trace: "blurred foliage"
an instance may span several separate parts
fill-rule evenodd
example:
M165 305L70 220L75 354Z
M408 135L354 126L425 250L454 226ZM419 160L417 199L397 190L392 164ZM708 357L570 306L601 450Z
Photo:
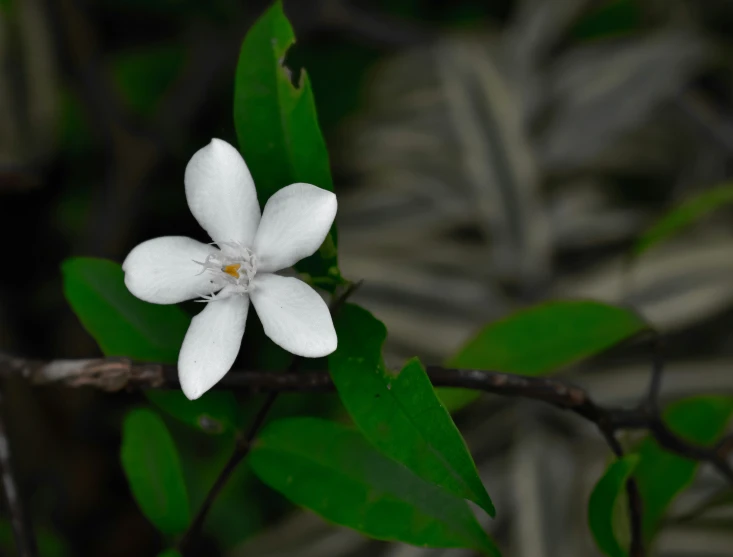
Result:
M638 256L658 244L681 232L686 228L701 220L710 213L733 202L733 186L726 184L703 192L695 197L686 200L663 216L639 238L633 249L634 256Z
M39 557L70 557L71 553L63 540L55 533L43 527L37 527L35 532L38 546ZM3 520L0 523L0 548L4 554L14 554L16 550L13 537L12 527L9 521Z
M627 504L627 498L621 496L625 491L627 481L638 463L639 457L635 455L628 455L611 464L595 486L588 503L588 519L590 529L599 548L609 557L626 557L630 554L627 549L629 541L627 536L622 545L617 538L614 529L614 518L620 502Z
M346 276L366 279L359 301L388 326L387 365L418 354L426 361L545 374L606 349L647 326L634 312L603 304L526 305L547 298L588 297L635 307L649 323L671 334L670 361L720 355L719 369L729 372L730 235L725 224L704 217L728 204L727 189L711 189L729 179L730 68L725 58L733 16L724 1L662 3L651 0L558 3L550 11L533 1L381 1L352 3L359 9L339 15L313 8L313 16L286 1L299 43L265 59L285 91L310 97L329 148L342 219L341 264ZM6 274L0 286L0 340L3 349L31 356L88 357L100 353L174 362L193 303L179 309L144 305L125 291L117 262L139 241L162 234L202 235L185 208L181 176L189 155L215 135L233 142L239 131L231 116L237 58L246 31L268 2L166 0L39 3L35 0L0 1L0 196L0 226L7 239L6 261L20 272ZM61 398L55 390L33 405L22 392L17 399L22 411L9 422L27 485L39 486L31 504L40 524L54 524L68 545L39 528L41 556L154 554L164 544L134 506L117 459L120 417L144 398L75 392ZM139 435L168 434L148 443L157 451L174 446L192 509L196 509L231 451L234 430L250 422L261 399L219 392L190 406L174 391L148 393L160 413ZM207 556L223 554L280 519L292 507L242 464L206 521ZM676 459L646 439L639 447L639 479L646 479L649 533L693 479L698 465ZM485 425L474 406L455 416L457 424L480 428L476 460L498 506L522 517L522 501L514 509L503 492L515 492L512 473L485 463L488 452L507 463L513 418L489 405L493 426ZM722 432L729 406L703 400L679 402L667 415L670 426L704 444ZM336 507L321 499L305 474L296 491L281 464L282 441L268 437L271 447L261 447L260 476L291 500L316 507L328 518ZM292 359L265 337L255 314L250 316L239 366L282 371ZM283 395L272 419L304 415L344 419L346 412L336 396ZM618 298L613 264L633 250L659 245L638 261L630 289ZM565 533L550 521L564 513L559 500L523 493L546 532ZM482 546L479 533L462 511L446 519L463 540ZM307 69L312 92L290 88L279 68L281 54L299 84L301 67ZM415 540L400 521L360 527L390 530L383 537ZM354 431L338 429L374 460L388 462ZM476 395L442 390L441 399L456 410ZM342 494L328 462L321 474L335 499ZM325 156L315 118L308 125L320 155ZM551 473L555 447L542 454L543 473ZM8 524L0 522L0 546L10 552ZM599 507L607 535L609 491ZM103 484L73 480L86 474L104 478ZM325 369L324 359L305 364L310 369ZM349 471L361 463L341 454ZM556 421L539 417L545 433ZM63 290L80 320L64 306ZM322 455L336 453L324 438ZM309 460L304 451L284 458ZM455 126L459 115L474 126ZM251 135L260 142L269 129ZM295 549L306 547L294 534Z

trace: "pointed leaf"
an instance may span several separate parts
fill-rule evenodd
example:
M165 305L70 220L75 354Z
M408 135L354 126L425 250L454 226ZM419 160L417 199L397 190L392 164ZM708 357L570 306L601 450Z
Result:
M441 486L459 496L474 501L493 516L496 511L478 475L475 465L463 439L447 411L438 398L425 370L417 359L410 360L400 373L392 373L385 368L382 358L382 346L386 337L386 327L369 312L353 304L346 304L334 319L339 341L338 349L329 356L329 369L341 399L355 422L367 439L386 455L405 465L421 478Z
M727 184L703 192L698 195L683 202L661 218L642 235L634 246L633 253L636 256L640 255L656 245L664 241L700 220L718 208L733 203L733 185Z
M95 340L105 356L123 356L139 360L169 363L175 363L190 320L189 316L176 306L150 304L133 296L124 284L124 274L119 264L108 260L93 258L80 257L65 260L62 265L64 293L69 303L84 327Z
M417 477L406 468L376 451L359 433L338 424L314 418L291 418L273 422L262 433L250 455L250 463L260 479L295 503L310 509L332 522L349 527L376 539L402 542L425 547L459 547L475 549L487 555L498 556L499 551L477 522L466 502L450 493Z
M311 86L306 72L302 70L298 86L291 83L291 72L284 64L286 53L295 40L292 28L282 9L282 2L278 0L260 18L249 31L242 44L235 79L234 106L234 121L241 152L251 172L258 191L259 202L264 206L270 196L283 187L298 182L309 183L330 191L334 190L330 170L328 153L318 122ZM331 290L342 281L337 264L335 225L318 252L297 264L296 269L309 275L311 282Z
M628 557L628 551L623 548L617 539L614 530L614 509L625 490L626 482L631 475L639 460L638 455L629 455L621 459L616 460L611 464L596 485L590 497L588 507L588 516L589 526L597 545L606 556L613 557Z
M178 453L171 436L161 418L151 410L139 409L129 413L124 420L122 435L121 462L132 492L143 513L158 529L167 534L176 534L184 531L188 526L190 519L189 501Z
M527 375L543 375L607 349L621 341L648 329L648 325L636 314L626 309L592 301L551 301L517 312L501 320L489 324L448 362L451 367L487 369Z

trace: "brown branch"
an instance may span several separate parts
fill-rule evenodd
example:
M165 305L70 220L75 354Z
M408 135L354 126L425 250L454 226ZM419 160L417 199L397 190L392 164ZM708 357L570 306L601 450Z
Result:
M455 369L432 366L427 367L428 376L435 387L452 387L472 389L499 395L536 400L574 413L595 424L613 452L619 458L623 456L623 449L617 438L617 432L629 430L646 430L665 450L687 458L711 464L733 485L733 468L728 460L733 453L733 436L724 438L716 446L708 447L691 442L679 436L666 425L660 414L658 401L663 369L659 342L655 346L652 377L646 399L636 409L598 405L584 389L559 379L526 376L474 369ZM60 384L72 387L90 386L109 391L155 388L179 388L176 366L150 363L136 363L124 358L40 361L9 357L0 353L0 375L21 375L35 385ZM293 372L235 371L226 375L216 387L271 395L250 431L242 440L214 487L200 514L202 518L195 521L199 530L211 504L231 472L244 457L276 395L283 392L331 392L335 388L327 371ZM645 555L642 532L642 502L636 482L632 477L627 483L631 529L630 556L641 557ZM183 538L188 543L189 535Z
M36 542L30 520L19 493L14 473L9 443L3 414L4 408L3 395L0 391L0 478L2 485L2 496L3 502L10 516L10 520L15 542L17 556L22 557L36 557L38 553Z
M585 390L560 379L525 376L477 369L455 369L428 365L427 372L434 386L464 388L505 396L536 400L575 413L596 425L604 436L627 430L647 430L664 449L684 457L710 463L733 484L733 469L727 460L733 453L733 442L724 440L715 447L706 447L690 442L671 431L664 422L643 406L636 408L608 407L597 404ZM136 363L124 358L111 358L39 361L13 357L0 353L0 377L12 375L25 377L33 385L63 385L69 387L87 386L111 392L155 388L180 388L176 366L152 363ZM282 372L232 370L218 383L217 388L246 391L253 393L292 392L307 393L332 392L334 388L328 371Z

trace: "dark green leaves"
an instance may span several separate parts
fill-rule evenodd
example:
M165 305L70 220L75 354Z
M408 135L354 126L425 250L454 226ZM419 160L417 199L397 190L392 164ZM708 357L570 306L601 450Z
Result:
M638 256L654 246L693 224L719 207L733 203L733 185L727 184L704 192L697 196L687 200L670 211L643 234L634 247L633 254Z
M628 553L617 541L613 526L614 507L627 479L631 474L635 478L643 504L642 511L643 543L648 548L659 529L667 509L676 496L691 483L700 463L671 453L661 448L653 438L647 437L640 445L635 455L628 456L613 463L596 486L589 502L589 525L599 548L610 557L625 557ZM721 436L733 414L733 396L700 396L679 401L669 406L664 413L664 419L669 428L682 437L697 444L711 446Z
M641 318L629 310L592 301L555 301L542 304L513 314L506 318L488 325L448 363L453 367L470 367L530 375L543 375L609 348L615 344L648 328Z
M177 451L172 439L163 421L154 412L140 409L132 411L126 416L123 426L123 435L121 451L121 462L133 494L144 515L163 533L172 534L180 533L186 529L190 520L189 500Z
M647 438L642 443L637 452L641 459L634 473L644 505L642 522L644 531L644 538L647 546L657 532L666 511L672 501L693 479L700 463L665 451L652 438ZM664 417L666 423L673 431L689 441L702 445L712 445L723 433L733 414L733 396L700 396L679 401L671 405L665 410Z
M334 523L352 528L376 539L400 541L426 547L471 547L488 555L499 556L498 550L479 525L465 501L417 477L403 466L382 455L369 445L360 434L335 423L312 418L293 418L274 422L263 431L250 456L250 463L260 479L295 503L307 507Z
M145 394L149 400L172 416L193 427L206 433L215 434L235 431L237 424L237 400L231 392L226 391L209 391L198 399L191 401L179 390L148 390Z
M493 516L494 507L477 473L475 465L461 436L450 416L437 397L431 383L419 361L411 360L400 372L392 373L384 367L381 353L386 334L385 326L366 310L348 303L338 314L335 321L339 342L338 348L329 358L329 369L342 401L357 425L369 441L385 454L405 465L422 478L441 486L459 496L474 501Z
M240 149L251 172L257 188L259 201L263 206L273 193L292 183L305 182L333 192L327 149L319 127L311 86L307 74L302 70L298 86L292 86L290 70L283 65L286 54L295 39L292 29L283 11L281 2L277 1L251 28L242 45L236 73L234 99L234 118ZM337 265L335 227L318 252L297 265L298 270L309 275L313 283L331 289L341 281Z
M614 511L625 489L626 482L638 463L639 457L635 455L629 455L613 462L596 485L590 497L588 508L588 515L589 527L598 546L607 557L627 557L628 553L617 540L614 530Z
M139 360L175 363L190 320L189 316L177 307L151 304L138 299L130 293L124 283L124 275L120 265L111 261L93 258L71 258L62 263L65 296L84 327L96 341L106 356L124 356Z

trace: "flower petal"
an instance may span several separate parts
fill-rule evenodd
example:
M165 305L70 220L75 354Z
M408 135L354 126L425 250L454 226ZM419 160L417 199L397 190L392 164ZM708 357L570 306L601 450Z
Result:
M194 261L204 261L209 254L219 252L216 248L186 237L178 236L169 236L152 239L140 244L131 251L123 263L122 268L125 273L125 284L132 294L145 301L160 304L172 304L195 298L222 288L213 284L209 273L201 273L203 267Z
M254 287L250 293L251 298L267 336L284 349L294 354L312 358L325 356L333 352L337 346L337 337L329 310L326 304L314 289L298 279L266 273L262 274L258 273L253 282Z
M179 378L183 392L191 400L197 399L217 383L230 369L238 354L244 332L249 305L249 297L241 295L233 295L208 302L204 310L194 317L184 339L179 356L178 364Z
M269 199L264 209L261 222L255 238L253 249L258 258L258 268L265 272L274 272L291 266L298 261L313 254L321 245L329 232L337 211L337 200L333 193L309 184L296 183L279 190Z
M187 199L192 214L215 242L240 242L247 247L251 247L260 221L260 211L255 187L250 172L238 151L231 144L219 139L213 139L210 143L195 153L187 165L184 180Z

